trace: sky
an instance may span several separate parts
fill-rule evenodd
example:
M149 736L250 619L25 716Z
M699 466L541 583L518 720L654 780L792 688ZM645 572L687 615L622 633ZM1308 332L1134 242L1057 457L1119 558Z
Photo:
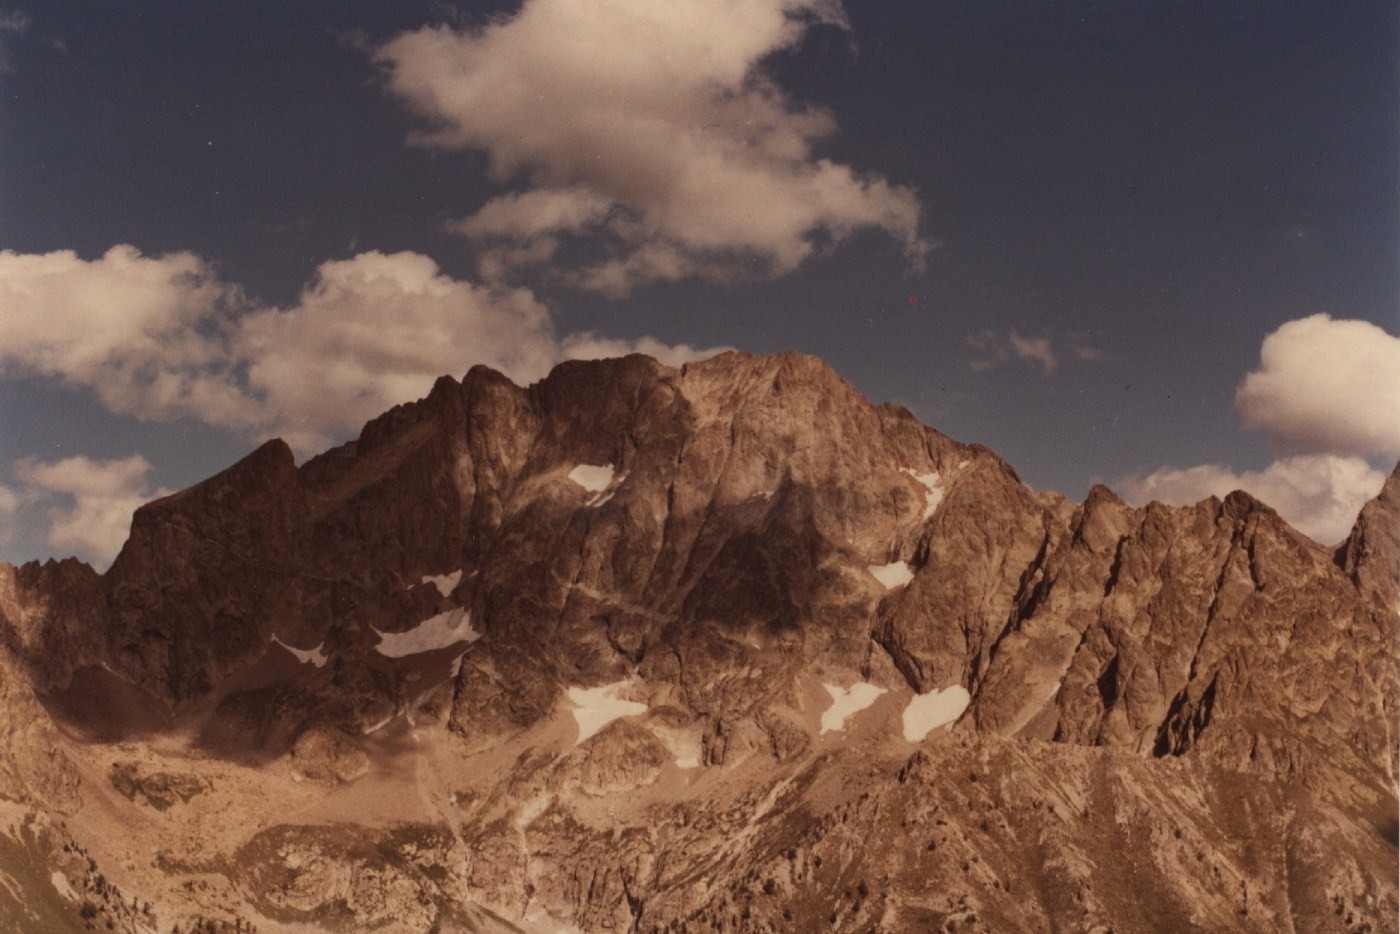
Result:
M891 0L526 0L522 3L0 0L0 561L76 554L103 569L117 552L139 503L200 481L277 435L303 459L354 436L367 419L483 362L527 385L562 360L644 352L673 365L734 347L757 355L792 349L822 357L874 402L893 401L952 438L989 445L1033 487L1081 499L1101 481L1132 502L1188 503L1244 487L1322 543L1338 542L1400 456L1400 6L1372 2L1269 0Z

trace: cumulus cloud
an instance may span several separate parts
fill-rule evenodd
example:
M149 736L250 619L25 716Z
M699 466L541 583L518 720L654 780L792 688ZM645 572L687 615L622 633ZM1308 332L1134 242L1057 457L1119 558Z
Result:
M1258 367L1247 375L1237 390L1235 404L1247 427L1264 430L1279 448L1286 451L1318 452L1400 458L1400 339L1366 321L1334 319L1324 313L1286 323L1264 338Z
M1007 331L984 329L968 335L964 342L968 352L968 367L978 373L1016 361L1037 367L1046 375L1052 374L1066 359L1086 363L1108 361L1109 356L1089 343L1081 335L1053 336L1045 334L1027 336L1014 329Z
M188 252L148 258L131 246L117 246L96 260L83 260L70 251L36 255L0 253L0 378L47 378L92 391L108 410L150 421L192 417L248 435L279 433L303 453L315 450L391 406L424 395L439 375L463 373L477 362L493 366L520 383L539 379L559 360L645 351L672 363L699 358L719 351L668 346L650 337L631 342L585 334L558 336L549 313L527 290L481 286L444 275L430 258L414 253L362 253L350 259L323 263L292 308L255 307L237 286L221 281L209 263Z
M95 261L83 260L70 250L37 255L0 251L0 371L2 377L50 376L68 385L92 389L109 411L158 421L194 415L224 426L255 421L257 407L238 388L232 377L233 362L225 351L232 322L226 312L241 300L237 289L219 281L209 264L191 253L176 253L156 258L144 257L133 247L120 244Z
M452 229L471 237L498 237L523 239L559 231L577 230L603 221L614 206L609 199L582 187L558 190L533 190L494 199L472 216L452 225Z
M1236 472L1223 465L1209 464L1187 468L1163 467L1144 477L1128 477L1117 484L1127 501L1139 505L1154 500L1173 505L1189 505L1211 496L1222 497L1239 488L1268 504L1298 530L1328 545L1345 539L1361 507L1380 492L1387 475L1360 458L1329 455L1299 455L1280 459L1261 471Z
M1130 477L1120 482L1127 498L1138 503L1153 499L1180 505L1242 489L1271 505L1295 527L1319 541L1330 544L1345 538L1361 506L1380 491L1387 475L1366 459L1400 457L1400 340L1367 321L1339 320L1319 314L1286 323L1264 338L1258 366L1246 376L1236 391L1235 404L1247 428L1265 431L1280 450L1299 453L1279 459L1261 471L1236 472L1220 463L1184 468L1164 467L1144 477Z
M386 74L387 88L424 121L412 140L425 146L485 151L493 180L515 187L454 226L483 250L483 273L500 277L554 260L562 237L586 243L591 256L566 270L567 283L618 296L647 281L789 273L811 255L864 227L886 230L916 262L929 246L918 234L920 208L912 191L815 155L814 145L837 130L830 114L799 105L776 85L761 66L767 55L799 44L810 25L820 22L845 27L844 13L834 0L672 0L666 4L615 0L527 0L517 15L474 28L430 27L398 35L371 52Z
M492 291L443 275L432 260L422 255L365 253L348 260L324 263L294 308L257 310L243 318L229 348L237 359L247 362L247 390L265 406L265 414L294 445L307 450L321 444L326 434L352 430L392 405L424 395L438 375L463 373L472 363L486 363L523 382L539 378L565 356L546 309L525 290Z
M61 552L76 554L99 565L109 564L126 540L133 514L140 505L154 498L169 494L168 490L151 490L149 482L150 464L140 455L118 460L95 461L85 457L70 457L49 464L25 459L16 464L15 474L23 489L14 501L17 507L20 497L44 509L48 517L47 541Z

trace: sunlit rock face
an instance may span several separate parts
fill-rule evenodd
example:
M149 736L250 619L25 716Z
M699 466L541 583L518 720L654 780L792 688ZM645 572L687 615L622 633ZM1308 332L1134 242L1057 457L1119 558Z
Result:
M331 929L462 930L1192 930L1396 930L1396 643L1400 556L1395 476L1336 554L1319 547L1244 493L1187 507L1131 508L1100 486L1081 504L1030 490L989 450L952 441L893 406L873 406L820 361L794 354L760 358L731 353L677 371L642 357L565 364L529 388L482 367L372 421L357 440L297 466L287 446L271 441L225 472L138 511L127 546L105 576L73 563L0 568L0 698L15 753L0 782L14 826L66 813L17 858L46 889L37 909L75 918L99 886L76 868L62 870L73 899L50 876L77 845L101 854L105 884L149 904L161 926L198 919ZM159 788L198 788L157 810L113 784L117 773ZM99 923L152 924L95 896Z

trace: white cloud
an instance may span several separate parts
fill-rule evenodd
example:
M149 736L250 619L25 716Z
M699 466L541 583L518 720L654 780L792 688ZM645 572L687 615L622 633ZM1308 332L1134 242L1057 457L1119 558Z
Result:
M1320 542L1329 544L1344 540L1363 504L1378 494L1387 476L1360 458L1329 455L1300 455L1280 459L1261 471L1235 472L1223 465L1209 464L1186 468L1164 467L1142 478L1128 477L1117 484L1127 501L1139 505L1154 500L1173 505L1189 505L1211 496L1222 497L1239 488L1274 508L1291 525Z
M57 378L67 385L92 389L109 411L158 421L196 415L219 425L247 424L255 419L255 407L238 389L231 376L232 361L226 356L227 308L239 300L237 290L219 281L207 262L188 252L153 258L143 256L133 247L119 244L97 260L85 261L69 250L37 255L0 252L0 373L9 378L35 376Z
M1088 343L1082 334L1026 336L1014 329L1005 332L991 329L985 329L968 335L964 342L968 352L968 367L974 371L981 372L1016 361L1037 367L1046 375L1052 374L1066 358L1081 363L1105 362L1111 359L1108 354Z
M496 198L470 217L452 225L452 229L471 237L494 236L524 238L547 232L575 230L601 222L614 207L609 199L583 188L558 190L535 190Z
M540 378L563 356L547 310L525 290L491 291L443 275L431 259L414 253L364 253L349 260L324 263L294 308L257 310L242 319L231 348L236 357L247 362L248 388L264 403L268 417L298 447L309 450L323 443L327 434L350 431L395 404L425 395L438 375L463 373L472 363L486 363L523 382Z
M554 259L559 236L586 237L595 255L564 275L574 285L620 296L641 282L700 276L715 278L791 272L825 243L839 242L859 227L883 228L916 260L929 248L918 234L919 206L912 191L814 155L813 144L837 131L830 114L794 103L761 69L765 56L800 43L810 23L845 25L844 13L833 0L671 0L665 4L615 0L527 0L517 15L472 30L430 27L398 35L372 52L385 71L388 88L425 122L413 140L423 145L485 151L496 182L529 187L500 196L454 227L483 246L483 271L498 276Z
M49 464L24 459L16 464L15 475L23 486L22 498L47 510L49 524L46 537L50 545L62 552L73 553L104 566L114 558L127 538L133 513L141 504L171 491L151 490L148 477L152 466L140 455L118 460L95 461L85 457L70 457Z
M720 348L696 348L686 344L667 345L650 337L645 337L635 340L621 340L597 336L591 332L582 332L565 338L561 343L562 358L569 360L586 360L616 357L637 353L649 356L668 366L679 367L685 363L709 357L720 352Z
M83 260L69 250L40 255L0 253L0 378L54 378L69 386L91 390L108 410L150 421L192 417L248 435L279 433L303 453L316 450L395 404L425 395L438 375L460 375L476 363L491 365L522 384L540 378L561 360L645 352L673 365L718 352L664 344L654 339L618 340L584 333L559 337L548 311L525 289L487 288L446 276L430 258L414 253L362 253L350 259L323 263L295 305L285 309L252 307L238 287L221 281L207 262L187 252L151 258L128 246L117 246L97 260Z
M1012 330L1009 336L1010 350L1018 359L1041 366L1046 374L1052 373L1058 365L1059 360L1048 338L1027 338Z
M1287 322L1264 339L1258 368L1248 374L1237 390L1235 404L1247 427L1265 430L1278 447L1287 451L1319 452L1400 458L1400 339L1366 321L1334 319L1325 314Z

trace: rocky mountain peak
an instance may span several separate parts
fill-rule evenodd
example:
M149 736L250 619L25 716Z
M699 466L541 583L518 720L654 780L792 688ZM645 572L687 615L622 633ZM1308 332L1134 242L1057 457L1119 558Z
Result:
M1243 492L1188 507L1132 507L1100 485L1080 504L1029 489L989 450L949 439L895 406L874 406L818 359L729 353L675 370L641 356L563 364L527 388L481 366L368 423L357 439L296 466L288 446L273 440L216 477L138 510L130 540L106 576L70 564L0 568L0 620L18 669L64 730L98 745L186 735L191 753L218 762L277 762L346 803L433 751L434 785L412 764L436 852L469 845L478 870L443 870L493 916L639 929L681 921L744 928L737 903L724 924L668 864L745 867L761 890L742 909L786 928L837 892L817 859L869 866L868 894L808 920L856 930L875 917L869 890L883 891L894 929L926 929L932 918L967 918L955 901L924 909L929 877L1005 929L1039 929L1060 916L1142 930L1101 852L1112 827L1135 826L1168 856L1134 876L1191 925L1269 930L1274 920L1330 917L1339 893L1394 907L1394 845L1383 816L1395 805L1397 479L1365 510L1336 560ZM120 787L179 808L162 788L200 794L209 784L167 769L151 779L122 759ZM1007 898L1009 890L1047 892L1025 840L1058 849L1056 882L1087 893L1071 908L1051 897ZM295 921L323 902L258 878L238 882ZM887 825L896 804L920 824L918 852L853 850L862 836L905 841L913 830ZM1262 841L1237 825L1238 807L1275 823L1287 800L1293 826ZM460 904L434 881L402 870L418 904ZM277 828L276 852L329 846L328 837ZM587 883L545 881L587 864L599 867ZM398 825L354 839L378 853ZM1193 867L1209 848L1224 875ZM1309 882L1279 867L1307 864ZM980 880L972 857L998 869Z
M1377 604L1400 615L1400 463L1391 473L1378 496L1363 507L1349 537L1338 549L1337 561L1361 592Z

